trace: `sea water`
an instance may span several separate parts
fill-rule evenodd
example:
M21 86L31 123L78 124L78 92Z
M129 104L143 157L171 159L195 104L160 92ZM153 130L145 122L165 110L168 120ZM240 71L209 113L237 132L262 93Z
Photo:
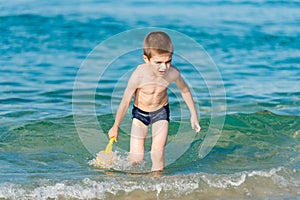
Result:
M25 0L1 2L0 9L0 199L300 199L300 50L300 2L296 0L282 1L255 0L249 1L201 1L140 1L126 0L115 3L107 1L47 1ZM89 165L99 150L103 150L108 140L105 136L113 122L115 112L130 74L138 64L143 62L141 48L126 52L111 60L106 71L99 63L115 53L130 46L135 38L125 38L121 42L110 43L105 50L92 59L95 64L88 72L80 71L93 49L119 34L149 27L179 33L203 47L217 73L210 76L208 67L193 68L191 61L199 56L197 49L174 42L175 49L173 63L182 73L194 95L202 129L199 135L190 132L189 114L175 85L169 90L171 114L170 131L167 145L175 144L185 150L167 165L163 173L156 175L148 173L149 155L143 164L131 172L125 166L122 155L116 162L121 163L118 170L106 170ZM114 144L114 152L128 153L131 116L129 110L123 122L119 142ZM210 136L214 120L220 125L218 134ZM151 136L150 132L146 142L146 152L150 150ZM101 78L95 82L92 76L102 70ZM86 82L76 88L79 77ZM189 134L194 134L191 141L187 142ZM99 135L100 141L89 139ZM176 139L178 133L187 135ZM95 111L90 119L90 110ZM75 112L78 104L80 113ZM213 106L217 101L217 109ZM165 158L170 158L171 152Z

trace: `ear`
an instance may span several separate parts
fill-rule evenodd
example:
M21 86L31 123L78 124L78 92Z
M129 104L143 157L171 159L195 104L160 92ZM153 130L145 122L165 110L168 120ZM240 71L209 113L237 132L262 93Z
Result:
M143 55L143 59L147 65L150 61L150 60L146 55Z

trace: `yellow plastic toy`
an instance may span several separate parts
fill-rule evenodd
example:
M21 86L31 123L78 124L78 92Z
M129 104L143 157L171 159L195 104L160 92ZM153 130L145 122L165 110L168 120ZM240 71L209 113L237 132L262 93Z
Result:
M96 159L94 159L94 166L98 166L101 167L106 168L112 165L113 161L113 154L112 150L113 144L115 140L115 138L111 138L104 151L100 151L97 155Z

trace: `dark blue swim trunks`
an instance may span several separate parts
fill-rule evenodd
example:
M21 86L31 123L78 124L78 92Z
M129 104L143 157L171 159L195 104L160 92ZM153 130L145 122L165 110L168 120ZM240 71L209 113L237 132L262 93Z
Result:
M160 120L167 120L169 123L169 117L170 113L169 108L169 104L165 105L167 106L164 106L158 110L156 111L150 112L146 112L142 110L135 106L133 106L132 113L132 118L135 118L139 120L145 124L147 126L150 124L152 124Z

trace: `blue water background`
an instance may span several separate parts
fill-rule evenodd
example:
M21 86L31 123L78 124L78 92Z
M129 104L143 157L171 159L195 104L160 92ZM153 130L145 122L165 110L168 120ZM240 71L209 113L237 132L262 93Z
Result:
M255 0L251 1L139 1L127 0L118 2L104 1L49 1L24 0L15 2L9 1L0 3L0 180L0 198L57 198L56 194L68 198L122 198L127 195L137 198L139 190L149 192L149 198L155 197L166 198L194 197L201 193L213 198L218 193L228 195L223 198L262 198L271 197L279 199L284 197L294 199L299 198L300 178L299 172L300 104L300 14L300 2L296 0L284 1ZM75 78L83 61L98 44L124 31L147 27L165 28L183 33L203 46L216 65L222 78L226 94L226 119L223 133L217 145L205 159L197 160L197 155L192 153L201 143L201 137L197 138L189 151L193 158L185 157L172 167L167 169L167 174L159 180L145 177L132 178L124 174L118 174L120 178L112 177L92 167L87 163L95 156L89 153L81 142L74 126L72 104L72 95ZM211 110L210 97L202 79L190 78L193 72L183 68L183 73L189 84L196 91L203 128L207 130ZM115 101L110 96L117 81L111 80L100 84L96 98L97 114L99 119L112 111L103 102ZM143 61L138 51L132 54L138 58L123 57L133 67ZM110 73L124 73L130 65L126 64ZM118 188L112 189L109 183L122 185ZM180 59L175 60L175 65L184 66ZM172 110L173 117L182 114ZM266 188L261 193L256 185ZM84 192L77 194L78 187ZM106 118L109 126L111 118ZM171 97L171 104L176 104ZM146 180L149 184L143 185Z

